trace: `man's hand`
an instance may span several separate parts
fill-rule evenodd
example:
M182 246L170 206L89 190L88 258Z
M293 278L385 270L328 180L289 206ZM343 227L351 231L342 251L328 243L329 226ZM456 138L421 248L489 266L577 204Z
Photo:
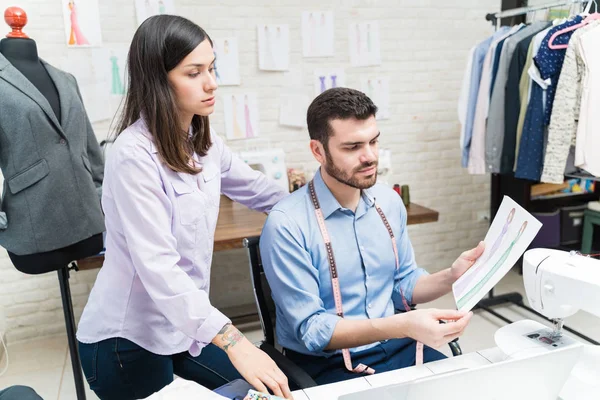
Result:
M454 282L459 278L469 269L473 266L478 258L483 254L485 248L485 244L482 240L476 248L463 252L454 262L451 267L451 276Z
M270 357L251 343L237 328L230 324L226 324L213 340L213 343L225 351L233 365L243 378L259 392L268 393L267 386L277 396L288 399L292 399L287 378Z
M438 348L452 341L462 335L472 316L472 312L467 312L452 310L424 309L420 310L418 309L407 313L405 332L407 336L428 346L434 348ZM446 324L440 324L440 320L446 321Z

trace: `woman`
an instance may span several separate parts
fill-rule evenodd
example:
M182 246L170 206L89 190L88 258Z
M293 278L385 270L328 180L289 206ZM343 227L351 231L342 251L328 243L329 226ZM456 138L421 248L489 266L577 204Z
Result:
M214 110L216 83L212 43L206 32L190 21L180 17L161 15L147 19L135 33L128 56L129 87L118 129L119 133L106 164L102 200L107 230L105 263L99 274L79 324L78 337L82 366L91 388L102 399L130 399L145 398L170 383L174 374L212 389L242 376L259 391L266 392L268 386L276 395L291 398L286 378L269 357L250 343L231 323L229 319L211 305L208 296L214 236L221 192L255 210L268 211L285 195L279 187L235 157L218 136L211 134L208 117Z

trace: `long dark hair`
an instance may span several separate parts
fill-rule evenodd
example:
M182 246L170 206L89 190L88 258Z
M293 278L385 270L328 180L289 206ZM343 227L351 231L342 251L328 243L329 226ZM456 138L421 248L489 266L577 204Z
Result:
M192 122L192 133L191 140L188 132L182 131L175 101L175 96L167 78L167 73L173 69L204 40L208 39L212 46L212 40L202 28L185 18L171 15L157 15L149 18L140 25L134 36L129 50L127 63L128 77L128 88L122 112L119 117L115 134L117 136L141 117L146 124L153 138L159 154L168 167L175 171L196 174L201 171L188 163L194 152L201 156L205 156L211 145L209 118L205 116L194 115Z

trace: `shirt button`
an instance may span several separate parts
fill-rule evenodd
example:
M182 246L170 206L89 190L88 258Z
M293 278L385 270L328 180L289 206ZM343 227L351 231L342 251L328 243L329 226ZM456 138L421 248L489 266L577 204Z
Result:
M360 246L359 248L361 252L364 252L365 250L363 246Z
M65 145L66 144L66 140L64 139L60 139L59 143L62 145Z
M368 306L369 309L372 309L372 303L369 303Z

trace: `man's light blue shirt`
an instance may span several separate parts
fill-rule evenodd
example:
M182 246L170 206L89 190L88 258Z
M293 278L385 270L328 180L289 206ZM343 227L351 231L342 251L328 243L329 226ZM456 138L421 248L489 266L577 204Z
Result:
M331 241L338 271L345 318L359 320L387 317L393 315L396 309L404 309L400 294L400 288L410 304L417 279L428 273L417 266L407 230L407 212L399 195L387 186L379 184L363 192L355 212L342 207L325 184L319 170L314 177L315 188ZM276 326L278 342L282 347L304 354L330 356L335 352L323 351L331 340L336 324L340 319L336 313L327 253L306 185L281 201L273 208L265 224L260 241L260 249L265 273L271 287L277 315ZM393 230L399 253L400 268L397 269L391 240L387 230L375 207L375 201L383 211ZM361 351L377 345L375 343L351 349L352 352Z

